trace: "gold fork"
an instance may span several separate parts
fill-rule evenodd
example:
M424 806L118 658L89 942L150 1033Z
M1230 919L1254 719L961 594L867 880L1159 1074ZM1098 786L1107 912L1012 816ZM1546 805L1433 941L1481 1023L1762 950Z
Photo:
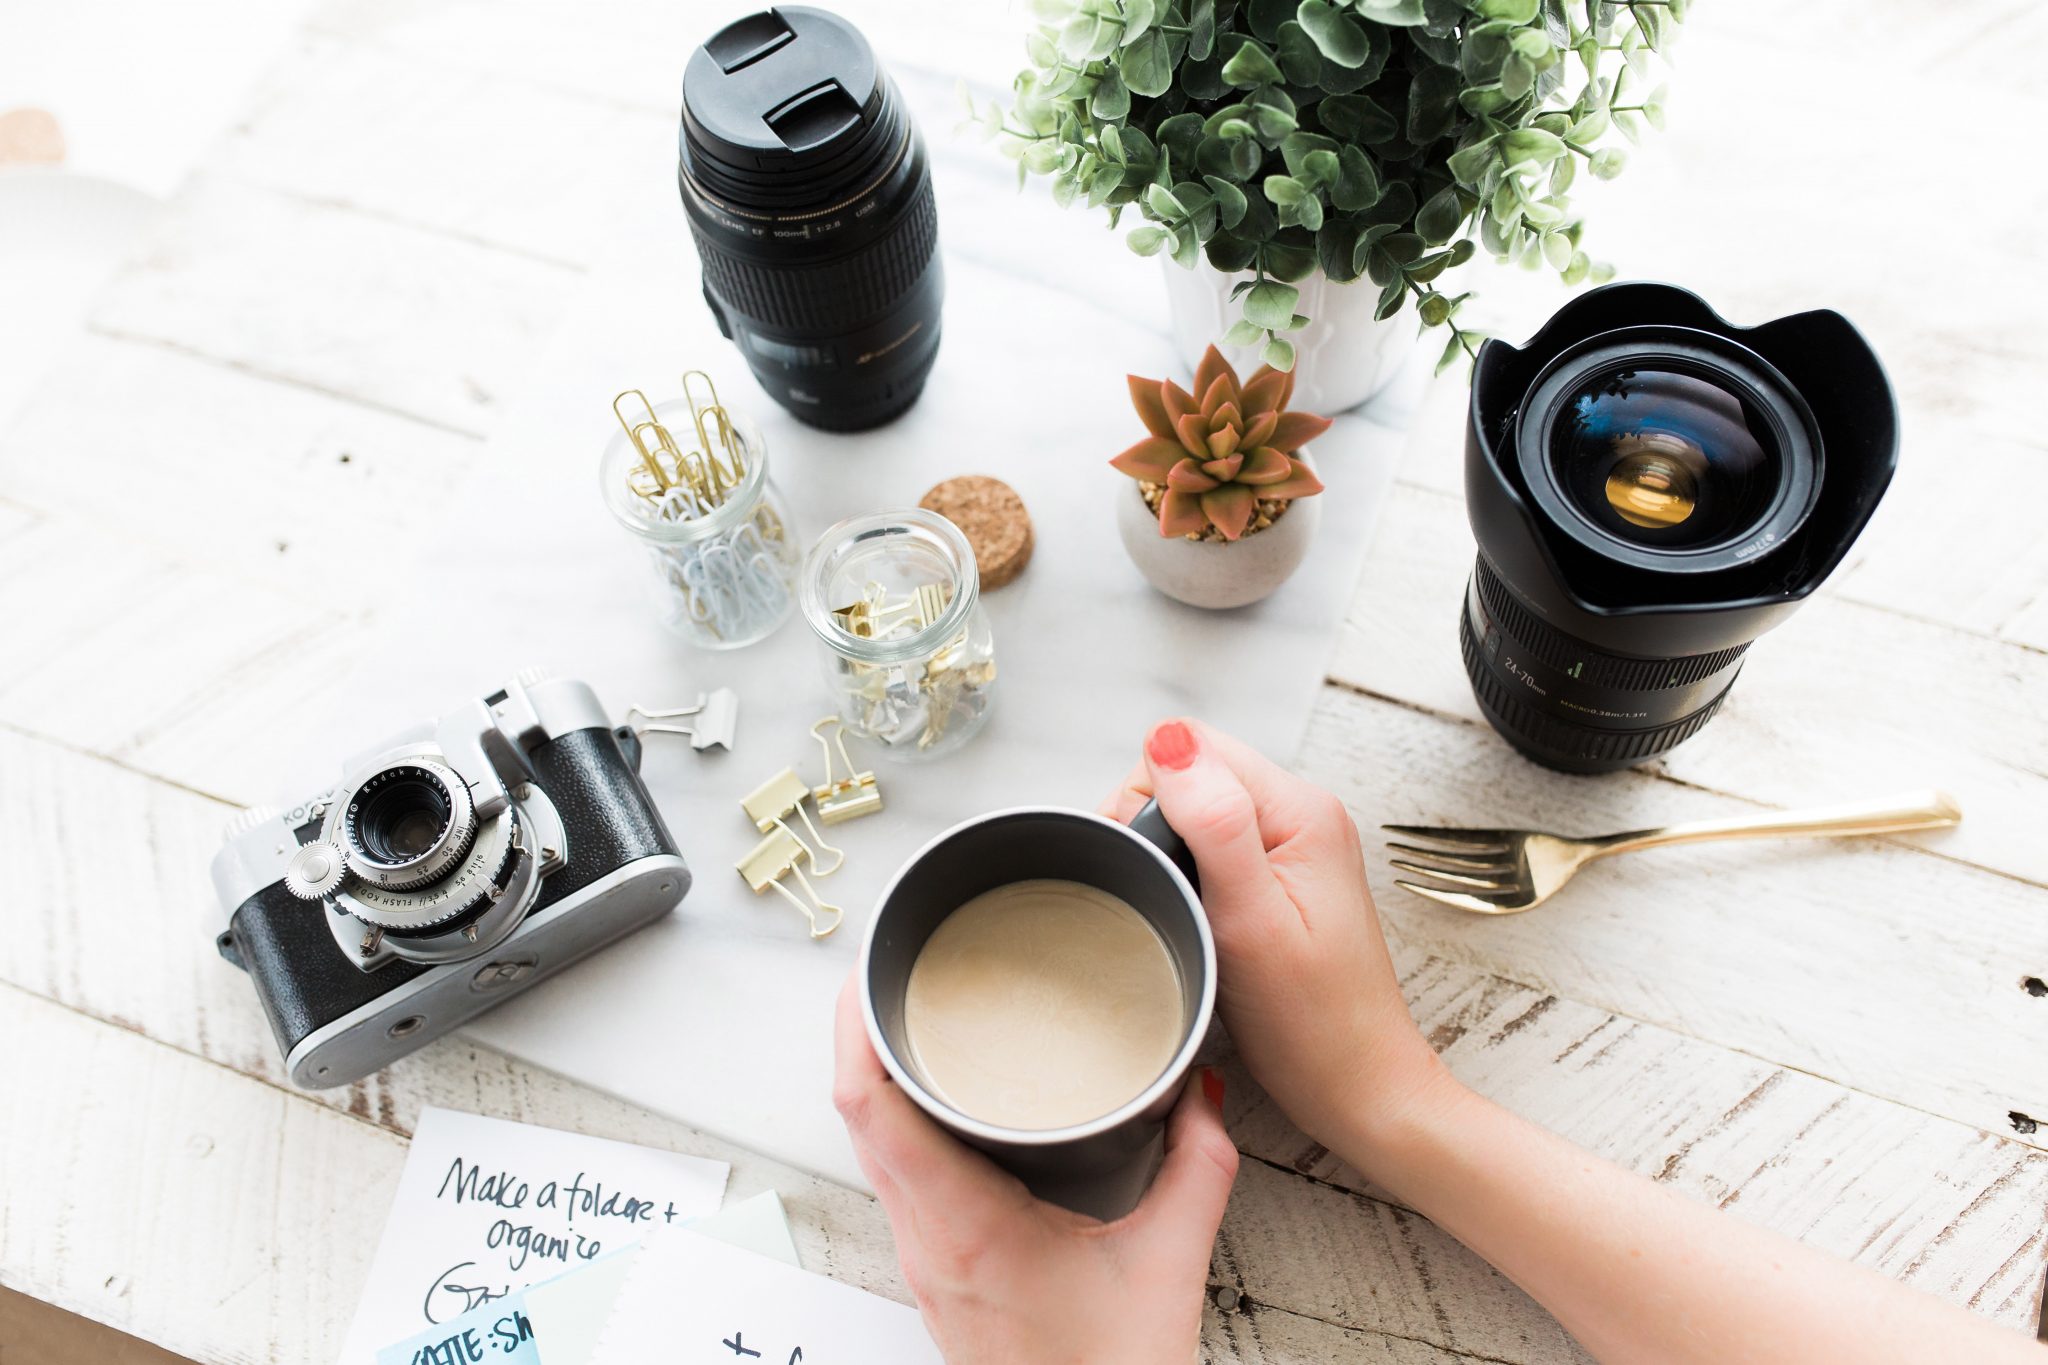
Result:
M1480 914L1509 914L1533 908L1551 897L1585 865L1598 858L1673 844L1760 837L1868 835L1950 827L1960 822L1963 813L1954 799L1942 791L1927 789L1885 798L1825 807L1690 822L1581 839L1535 830L1439 828L1389 824L1381 828L1404 837L1431 841L1440 848L1390 841L1388 848L1411 856L1391 860L1396 869L1434 879L1436 886L1398 878L1395 885L1448 905Z

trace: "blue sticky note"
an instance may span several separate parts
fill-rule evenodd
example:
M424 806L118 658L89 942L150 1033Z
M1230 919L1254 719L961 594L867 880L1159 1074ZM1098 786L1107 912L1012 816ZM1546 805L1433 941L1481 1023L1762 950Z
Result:
M517 1292L484 1304L460 1316L379 1351L376 1365L542 1365L523 1294Z

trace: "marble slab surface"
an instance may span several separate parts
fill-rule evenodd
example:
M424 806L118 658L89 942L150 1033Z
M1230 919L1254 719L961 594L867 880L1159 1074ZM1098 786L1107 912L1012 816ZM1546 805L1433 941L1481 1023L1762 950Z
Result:
M535 663L591 682L616 719L632 704L679 706L709 688L733 687L743 700L732 753L651 737L643 773L697 877L679 913L485 1016L470 1032L492 1046L836 1180L861 1183L829 1099L832 1003L858 949L872 897L905 855L938 831L977 812L1026 802L1092 806L1128 772L1149 723L1181 712L1203 716L1285 761L1298 747L1427 369L1419 354L1381 399L1340 421L1315 447L1328 491L1316 547L1293 581L1262 605L1220 615L1186 608L1152 591L1123 554L1110 500L1130 490L1105 460L1141 434L1122 377L1174 371L1156 265L1136 259L1098 223L1013 190L1002 164L979 148L936 157L947 287L942 352L922 401L894 425L858 436L823 434L795 424L761 394L705 310L671 181L610 219L604 263L502 423L471 489L418 560L415 597L386 654L363 661L347 743L323 735L325 763ZM986 596L1001 671L988 727L958 754L924 765L891 764L856 742L855 761L877 769L887 811L830 830L847 855L843 871L817 885L848 914L837 936L812 943L796 910L773 894L756 899L732 868L757 837L737 800L787 764L817 781L819 754L808 727L831 709L819 643L796 617L765 642L731 654L694 651L657 625L644 598L639 550L601 505L595 473L617 390L639 385L658 403L674 395L681 370L706 367L727 399L759 420L772 471L806 538L854 511L913 504L934 481L963 472L993 473L1017 487L1035 520L1037 551L1020 580Z

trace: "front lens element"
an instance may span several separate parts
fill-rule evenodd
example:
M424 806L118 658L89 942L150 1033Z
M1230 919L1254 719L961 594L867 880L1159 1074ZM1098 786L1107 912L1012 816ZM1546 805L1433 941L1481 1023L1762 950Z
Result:
M1629 448L1608 472L1605 490L1608 502L1618 515L1632 524L1648 528L1674 526L1690 518L1698 506L1698 483L1682 456L1687 449L1675 439L1656 435L1628 439ZM1668 443L1678 445L1676 450L1664 448Z
M428 852L446 829L451 811L448 793L438 780L415 769L413 775L395 777L365 797L354 827L361 842L361 851L387 866L406 863Z
M401 761L382 767L360 782L348 798L339 832L348 849L350 870L366 882L392 890L410 889L431 883L456 868L475 842L477 824L474 805L459 777L438 763Z
M1782 480L1782 464L1768 422L1746 397L1704 376L1671 370L1621 368L1584 381L1569 399L1552 432L1550 458L1555 481L1576 512L1610 533L1637 544L1670 549L1703 548L1736 539L1757 525L1774 506Z

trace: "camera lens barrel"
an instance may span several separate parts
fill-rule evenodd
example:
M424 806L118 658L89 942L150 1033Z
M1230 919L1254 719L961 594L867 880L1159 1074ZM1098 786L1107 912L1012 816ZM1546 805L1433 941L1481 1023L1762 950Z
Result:
M924 146L899 94L856 28L823 10L788 5L750 15L722 28L690 57L684 76L678 183L701 262L703 293L723 333L736 343L769 395L804 422L832 430L860 430L891 420L917 400L936 357L943 292L935 202Z
M1553 627L1520 604L1482 554L1468 583L1466 609L1460 620L1460 644L1465 667L1483 714L1515 747L1539 763L1565 771L1592 773L1618 770L1660 755L1697 733L1714 716L1739 671L1748 643L1697 655L1669 658L1633 658L1606 652Z
M1466 501L1478 551L1459 621L1462 658L1482 713L1520 752L1545 765L1572 772L1614 771L1665 753L1702 729L1720 709L1755 638L1787 617L1842 559L1878 503L1897 463L1896 405L1881 366L1862 336L1840 315L1819 310L1744 329L1727 323L1694 294L1667 285L1627 283L1590 291L1565 306L1522 348L1489 340L1475 362L1467 436Z
M373 772L347 793L339 830L348 852L349 868L360 880L388 891L407 891L432 883L455 868L470 852L478 831L475 809L467 785L445 765L421 759L392 763Z

